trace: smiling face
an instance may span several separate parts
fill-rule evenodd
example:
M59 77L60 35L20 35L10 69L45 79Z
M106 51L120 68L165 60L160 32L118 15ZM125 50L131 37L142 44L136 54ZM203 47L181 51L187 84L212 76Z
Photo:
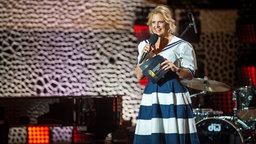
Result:
M147 24L149 27L149 31L151 34L155 34L154 33L161 37L166 37L172 35L174 35L176 26L175 25L175 20L171 17L172 14L169 8L161 5L162 6L158 6L150 12L148 16L148 20Z
M161 37L163 37L169 34L167 34L168 32L167 33L168 29L168 26L163 17L160 13L156 13L158 14L153 14L152 18L151 27L151 28L153 32L154 33Z

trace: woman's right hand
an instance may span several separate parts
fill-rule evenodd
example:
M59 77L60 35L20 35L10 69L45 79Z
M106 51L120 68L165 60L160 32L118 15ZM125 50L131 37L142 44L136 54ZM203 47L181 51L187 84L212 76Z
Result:
M141 54L140 58L142 58L142 56L145 52L146 54L146 56L142 62L137 64L136 69L136 76L138 80L139 80L144 77L144 76L140 67L140 65L146 61L146 59L150 58L151 56L152 58L152 54L150 54L151 49L152 51L152 46L151 48L150 44L147 43L143 48L141 52Z
M148 53L153 50L152 49L152 48L148 42L144 47L142 51L144 52L142 53Z
M145 62L146 59L150 58L155 54L151 53L154 48L155 47L149 46L151 45L147 43L142 50L141 54L141 58L143 54L146 53L146 57L144 59L142 63Z

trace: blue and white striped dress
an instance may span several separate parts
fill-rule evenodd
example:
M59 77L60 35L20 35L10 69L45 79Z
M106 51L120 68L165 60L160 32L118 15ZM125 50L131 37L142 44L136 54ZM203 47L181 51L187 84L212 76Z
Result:
M156 84L149 82L145 88L142 98L134 137L134 144L199 144L199 141L196 128L195 121L192 108L190 95L186 87L181 84L179 78L175 73L170 71ZM197 68L194 50L188 42L184 41L177 37L174 37L170 43L158 54L173 62L178 60L181 67L188 68L193 74ZM143 41L138 45L139 53L145 45L147 41Z

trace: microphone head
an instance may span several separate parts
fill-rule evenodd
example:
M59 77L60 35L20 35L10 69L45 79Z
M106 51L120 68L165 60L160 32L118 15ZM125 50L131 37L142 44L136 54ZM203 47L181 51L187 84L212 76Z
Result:
M151 45L153 45L157 42L158 38L158 35L156 34L152 34L149 39L150 40L148 40Z

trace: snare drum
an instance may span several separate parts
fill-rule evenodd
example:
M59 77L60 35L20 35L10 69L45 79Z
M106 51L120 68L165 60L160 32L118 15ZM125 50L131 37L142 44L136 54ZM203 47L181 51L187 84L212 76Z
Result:
M220 117L212 117L204 119L196 123L199 139L201 144L243 144L246 142L250 142L251 139L249 131L249 127L242 121L238 120L233 120L233 117L226 116L222 116Z

